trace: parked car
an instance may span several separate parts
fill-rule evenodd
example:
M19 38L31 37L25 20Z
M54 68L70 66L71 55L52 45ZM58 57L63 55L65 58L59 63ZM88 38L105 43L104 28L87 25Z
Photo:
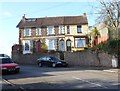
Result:
M37 59L37 63L39 67L45 66L58 67L58 66L61 67L59 66L65 67L69 64L61 60L57 57L51 56L43 56L45 57L41 57Z
M0 54L0 57L9 57L10 58L8 55L4 54Z
M12 59L8 57L0 57L0 71L1 69L2 73L6 73L13 72L18 73L20 70L20 66L12 61Z

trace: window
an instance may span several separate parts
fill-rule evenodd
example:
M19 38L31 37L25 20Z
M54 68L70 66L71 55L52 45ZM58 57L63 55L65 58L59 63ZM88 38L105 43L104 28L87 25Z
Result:
M46 57L42 57L40 58L39 59L39 60L46 61Z
M81 47L85 47L86 43L86 42L85 38L75 38L75 47L77 48Z
M25 20L28 22L35 22L37 20L34 18L30 18Z
M46 39L46 43L48 47L48 50L55 50L55 46L56 48L55 43L55 39Z
M70 34L70 28L71 27L67 26L67 34Z
M37 36L41 35L41 28L37 28L36 30L36 34Z
M31 34L30 35L30 30L31 29L27 28L25 30L25 36L30 36Z
M81 26L77 26L77 33L82 33Z
M64 26L60 25L59 28L59 34L64 34Z
M49 57L46 57L47 62L48 61L49 61L53 60Z
M25 50L28 51L29 49L29 44L27 43L25 43Z
M55 44L54 46L54 41L55 40L51 39L49 41L49 49L53 50L52 49L54 50L55 46L54 48Z
M55 27L51 26L46 27L48 28L48 36L50 34L54 34L54 28Z

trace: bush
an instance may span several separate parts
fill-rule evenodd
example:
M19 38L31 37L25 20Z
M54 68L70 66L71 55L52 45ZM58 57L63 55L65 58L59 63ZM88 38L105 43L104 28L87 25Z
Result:
M114 55L120 56L120 55L117 54L120 52L120 39L112 39L114 40L110 40L106 43L108 44L101 44L96 46L91 49L92 51L96 51L94 50L99 49L101 51L107 52L108 53Z

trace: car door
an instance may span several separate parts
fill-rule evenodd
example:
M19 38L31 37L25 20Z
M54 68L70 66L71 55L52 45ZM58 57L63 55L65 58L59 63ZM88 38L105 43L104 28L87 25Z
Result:
M45 58L47 59L47 64L48 66L52 66L52 62L53 63L50 57Z
M42 57L40 60L41 64L45 66L46 64L46 57Z

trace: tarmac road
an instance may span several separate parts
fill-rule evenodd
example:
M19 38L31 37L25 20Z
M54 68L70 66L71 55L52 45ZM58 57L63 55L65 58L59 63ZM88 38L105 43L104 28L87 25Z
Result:
M90 67L68 67L64 68L62 67L60 68L44 67L39 68L38 66L31 66L25 65L27 66L21 66L21 70L20 73L16 74L11 74L3 75L2 78L2 89L5 90L13 89L17 89L21 91L28 91L31 89L67 89L103 89L106 91L112 89L116 90L117 91L119 89L118 85L120 85L118 82L118 69L112 69L114 70L104 68Z

